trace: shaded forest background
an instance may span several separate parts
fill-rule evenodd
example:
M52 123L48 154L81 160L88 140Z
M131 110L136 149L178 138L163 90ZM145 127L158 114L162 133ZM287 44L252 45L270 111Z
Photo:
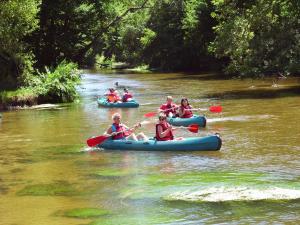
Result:
M20 87L38 86L47 82L51 85L53 96L57 90L53 86L78 80L69 74L75 67L73 63L70 67L69 62L75 63L82 67L91 67L104 65L111 60L125 63L132 67L144 65L150 68L165 71L195 71L212 70L223 71L225 76L255 77L259 76L300 74L300 0L294 0L74 0L70 1L62 0L2 0L0 4L0 89L14 89ZM38 90L46 96L49 87L44 90ZM54 72L59 65L60 72ZM59 89L69 89L67 85ZM53 85L55 78L57 83Z

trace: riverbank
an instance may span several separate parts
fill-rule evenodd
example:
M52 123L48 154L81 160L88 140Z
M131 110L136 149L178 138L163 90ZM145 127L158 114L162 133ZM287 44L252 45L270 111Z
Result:
M63 62L57 66L55 70L51 71L48 69L46 73L40 73L37 75L33 75L27 80L27 85L19 88L15 90L6 90L0 91L0 110L8 110L23 107L28 107L40 104L53 103L61 103L72 102L79 96L76 90L76 86L79 84L81 76L81 71L77 69L77 64Z

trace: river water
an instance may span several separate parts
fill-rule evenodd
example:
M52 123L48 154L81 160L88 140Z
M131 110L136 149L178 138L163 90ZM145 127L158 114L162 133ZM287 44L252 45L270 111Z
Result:
M86 72L79 87L80 99L77 103L53 105L32 109L3 112L0 121L0 225L11 225L112 224L300 224L300 82L295 77L280 81L277 86L272 86L272 80L228 80L209 74L103 74L95 72ZM205 136L216 132L220 133L223 140L221 151L213 152L143 152L91 150L84 144L87 138L101 133L109 126L111 115L116 112L121 112L125 124L131 125L142 120L145 113L153 111L164 101L167 95L172 95L177 102L183 96L188 97L192 106L206 108L213 104L220 104L224 107L221 115L205 112L208 119L207 129L200 129L199 134L189 133L185 131L176 131L176 136ZM117 81L130 89L141 104L138 109L107 109L98 107L96 101L97 96L102 94ZM149 118L150 123L140 129L151 138L154 134L155 118Z

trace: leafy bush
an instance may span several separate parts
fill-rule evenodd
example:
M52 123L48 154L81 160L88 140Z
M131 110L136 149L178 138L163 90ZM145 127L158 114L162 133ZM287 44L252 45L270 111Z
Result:
M20 106L29 105L29 106L40 103L53 102L69 102L73 101L77 96L76 86L80 80L80 72L77 68L76 64L64 61L58 65L55 70L46 69L46 73L39 73L35 75L29 74L25 77L24 82L24 86L14 91L4 91L0 92L0 105L2 105L2 108L6 108L9 106Z
M46 74L40 74L41 80L42 85L36 86L39 95L52 102L70 102L74 100L77 96L76 86L80 80L80 72L77 68L77 64L73 63L68 63L64 61L58 65L55 70L51 71L48 68Z

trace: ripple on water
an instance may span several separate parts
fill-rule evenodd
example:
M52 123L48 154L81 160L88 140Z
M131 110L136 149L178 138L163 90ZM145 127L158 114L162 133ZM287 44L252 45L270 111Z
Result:
M245 115L241 116L237 116L225 117L221 117L217 118L207 119L207 122L211 123L215 122L230 121L235 121L240 122L254 120L261 119L265 119L274 118L274 116L272 115L260 115L250 116Z
M167 196L163 199L170 201L174 201L181 200L179 201L198 202L214 202L237 201L247 201L270 200L289 200L300 199L300 190L279 188L275 187L276 188L258 189L251 188L245 187L226 187L213 187L202 190L196 191L189 190L185 191L176 192Z

